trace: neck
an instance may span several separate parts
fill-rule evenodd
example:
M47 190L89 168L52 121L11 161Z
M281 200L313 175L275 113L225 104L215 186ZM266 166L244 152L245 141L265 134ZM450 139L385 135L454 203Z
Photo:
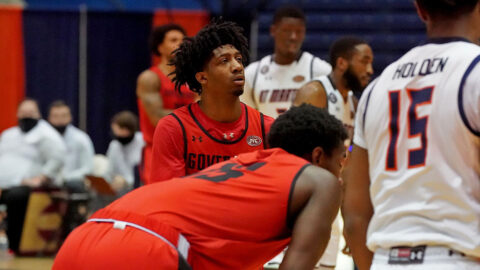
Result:
M162 72L163 73L170 78L169 74L173 72L175 70L175 66L171 65L168 65L170 59L168 59L162 56L161 61L158 65L158 67Z
M341 94L345 102L347 100L348 94L348 93L350 90L347 85L347 83L345 79L343 77L343 73L337 69L334 69L330 75L329 75L332 80L334 83L337 89Z
M273 57L275 62L280 65L288 65L292 63L297 59L298 55L298 54L293 56L282 54L277 51L279 50L275 50Z
M438 19L433 22L427 22L427 34L429 38L461 37L465 38L474 43L478 43L476 33L479 26L474 25L471 21L470 16L466 15L454 20L443 19Z
M199 104L201 109L207 116L213 120L224 123L234 122L240 118L242 113L242 107L240 102L239 97L231 95L226 97L224 96L219 98L218 95L212 94L208 94L208 91L202 91L201 98Z

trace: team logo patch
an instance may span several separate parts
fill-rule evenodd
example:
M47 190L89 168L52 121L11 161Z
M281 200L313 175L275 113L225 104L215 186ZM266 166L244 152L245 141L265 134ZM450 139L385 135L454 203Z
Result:
M293 81L296 82L301 82L305 80L305 77L301 75L296 75L298 76L293 77Z
M248 136L246 140L248 145L252 146L253 147L258 146L262 143L262 139L258 136L254 135L252 136Z
M328 100L333 103L336 103L337 102L337 98L334 93L330 93L328 97Z
M260 70L261 74L265 74L269 71L269 67L266 65L262 67L261 68Z

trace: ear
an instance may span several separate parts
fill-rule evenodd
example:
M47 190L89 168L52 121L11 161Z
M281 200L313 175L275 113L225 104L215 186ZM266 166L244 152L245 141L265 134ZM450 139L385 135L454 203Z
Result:
M202 71L203 72L197 72L195 75L196 80L202 85L205 85L208 81L206 72Z
M336 62L336 66L339 70L343 72L347 70L348 69L349 61L346 59L342 57L338 57Z
M322 147L318 146L314 148L312 152L312 161L311 161L313 165L320 166L320 168L322 163L323 165L323 162L326 156L324 151Z
M275 36L276 27L273 23L270 27L270 36L273 37Z
M422 8L418 5L417 1L414 1L414 6L415 4L416 11L421 20L422 20L425 24L428 19L428 14L425 10L421 9Z

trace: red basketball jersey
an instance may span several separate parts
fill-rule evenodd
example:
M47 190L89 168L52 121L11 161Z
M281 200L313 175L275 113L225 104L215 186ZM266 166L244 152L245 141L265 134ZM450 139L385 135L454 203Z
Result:
M192 110L192 104L191 104L171 113L180 124L184 136L184 153L186 176L204 169L209 166L229 159L241 153L251 152L257 150L266 149L266 135L264 121L264 115L251 107L242 104L245 115L244 128L243 133L233 140L228 140L230 135L226 133L224 141L211 135L199 121Z
M181 94L175 89L174 84L157 66L154 66L149 69L156 73L160 81L159 93L162 99L164 109L173 110L189 104L194 101L194 93L187 88L189 87L183 86L181 88ZM152 145L155 127L150 121L143 105L140 99L137 100L139 112L140 126L144 139L148 144Z
M284 249L291 239L291 229L288 224L295 217L288 217L289 206L296 179L310 163L279 148L242 154L235 158L212 166L207 169L189 176L153 184L132 191L94 215L97 218L121 218L121 220L137 223L136 217L143 216L142 225L154 230L149 224L161 223L175 228L186 237L190 244L188 260L194 270L221 270L228 269L259 270L264 263Z

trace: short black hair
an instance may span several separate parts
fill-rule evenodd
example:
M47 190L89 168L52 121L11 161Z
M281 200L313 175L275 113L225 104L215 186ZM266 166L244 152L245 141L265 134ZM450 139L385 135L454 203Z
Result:
M217 20L212 20L208 25L199 31L197 35L191 38L186 38L181 44L178 49L174 51L174 56L170 63L175 66L175 70L172 74L176 76L171 80L175 83L175 87L179 92L182 85L187 84L191 90L197 93L201 93L202 89L200 83L195 79L195 74L204 70L206 63L211 59L213 50L223 45L231 44L239 51L242 56L242 60L244 67L248 62L248 43L246 38L243 34L243 29L234 22Z
M56 100L51 103L50 103L48 111L50 113L53 108L63 107L67 107L70 111L70 106L69 106L64 102L66 101L60 100Z
M268 145L271 147L279 147L290 153L300 157L309 157L315 147L320 146L324 150L327 155L331 155L333 150L343 144L348 135L341 121L330 115L326 109L319 108L308 104L303 104L297 107L292 107L286 112L279 116L272 125L268 137Z
M184 28L177 24L171 23L155 27L151 33L149 39L149 46L151 53L155 55L160 56L160 54L158 51L158 46L163 43L165 37L168 32L174 30L180 31L185 37L186 33L184 29Z
M432 17L449 18L454 18L464 14L472 12L476 5L478 4L479 0L415 0L420 7L429 13Z
M360 38L353 36L345 36L347 37L342 37L338 39L331 45L330 50L330 63L333 69L334 68L335 68L337 60L340 57L349 60L351 59L354 53L355 49L356 46L362 44L367 44L368 43L364 40Z
M138 119L136 115L129 111L122 111L120 112L115 114L112 119L111 124L115 123L116 124L120 127L129 130L133 135L138 129Z
M273 17L273 24L274 24L278 23L281 19L286 18L296 18L301 20L305 23L306 19L304 12L299 8L294 6L284 6L277 9L276 10Z

